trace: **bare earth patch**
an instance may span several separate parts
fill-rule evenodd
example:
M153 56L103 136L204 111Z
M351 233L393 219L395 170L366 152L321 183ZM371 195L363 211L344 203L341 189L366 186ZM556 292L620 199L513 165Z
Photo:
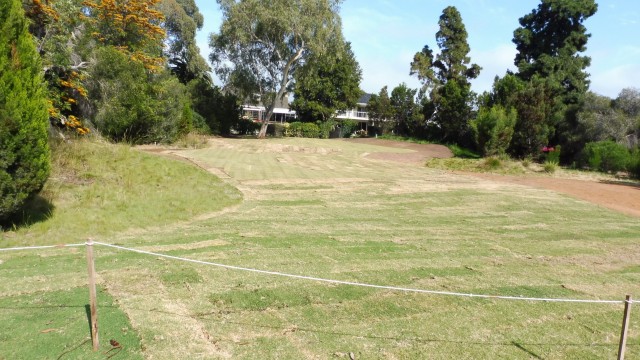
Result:
M596 180L583 180L525 175L519 176L511 176L480 173L463 173L465 174L488 180L550 190L562 193L614 210L633 216L640 217L640 186L624 183L613 183ZM368 158L409 163L424 164L428 158L447 158L453 156L447 147L441 145L427 144L429 145L368 138L370 139L351 139L347 141L412 150L416 152L409 154L383 153L368 154Z

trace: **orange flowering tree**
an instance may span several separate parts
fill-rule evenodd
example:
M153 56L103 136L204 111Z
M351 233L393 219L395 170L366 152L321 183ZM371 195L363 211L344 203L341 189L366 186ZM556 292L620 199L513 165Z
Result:
M95 1L87 0L83 3L89 10L90 14L89 19L94 28L91 35L102 44L113 46L121 52L127 55L131 60L142 63L146 69L152 72L157 72L162 69L164 62L162 55L162 45L166 34L161 25L164 20L163 14L155 8L160 0L103 0Z
M43 61L43 69L48 90L49 117L51 123L59 128L70 130L80 135L88 134L89 130L83 123L78 104L86 100L87 92L83 84L86 75L85 70L88 63L82 61L77 48L84 22L81 18L82 5L79 0L66 1L48 0L27 0L22 2L26 14L31 20L29 29L36 41L36 48Z

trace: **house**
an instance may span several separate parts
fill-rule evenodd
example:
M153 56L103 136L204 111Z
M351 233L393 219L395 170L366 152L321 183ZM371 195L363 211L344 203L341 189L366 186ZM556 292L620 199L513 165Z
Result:
M288 98L286 95L283 99L277 99L270 122L277 122L282 123L294 120L296 117L296 112L289 109ZM266 115L266 107L258 99L257 105L252 105L247 103L241 106L242 110L242 117L245 119L249 119L261 123Z
M371 98L372 94L364 93L358 100L355 108L350 109L345 111L338 112L338 115L335 117L339 120L353 120L360 123L360 129L367 131L369 125L372 125L367 110L368 103Z

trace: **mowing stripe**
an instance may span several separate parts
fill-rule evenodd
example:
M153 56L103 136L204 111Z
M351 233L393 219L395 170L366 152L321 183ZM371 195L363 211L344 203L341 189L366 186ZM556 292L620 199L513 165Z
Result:
M80 244L64 244L45 246L36 246L24 247L4 248L0 248L0 252L17 251L30 250L47 249L58 248L75 247L79 247L84 246L87 244L84 243Z
M368 284L337 280L328 279L263 270L241 267L191 259L168 255L103 243L93 241L94 244L121 250L170 259L187 262L218 267L228 269L270 275L307 280L336 284L389 290L416 293L465 297L491 299L547 302L581 303L604 304L624 304L627 300L598 300L576 299L565 299L543 298L507 296L474 294L452 292L407 288ZM630 304L636 301L629 301Z

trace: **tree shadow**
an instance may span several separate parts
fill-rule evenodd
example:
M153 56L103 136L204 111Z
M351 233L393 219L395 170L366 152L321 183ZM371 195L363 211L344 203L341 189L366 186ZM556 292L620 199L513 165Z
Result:
M4 220L0 220L0 231L5 231L16 230L27 227L37 223L43 222L52 217L55 207L49 200L39 195L35 195L25 203L22 209L17 213Z
M601 180L600 183L612 185L631 187L640 190L640 182L636 181L628 180Z

